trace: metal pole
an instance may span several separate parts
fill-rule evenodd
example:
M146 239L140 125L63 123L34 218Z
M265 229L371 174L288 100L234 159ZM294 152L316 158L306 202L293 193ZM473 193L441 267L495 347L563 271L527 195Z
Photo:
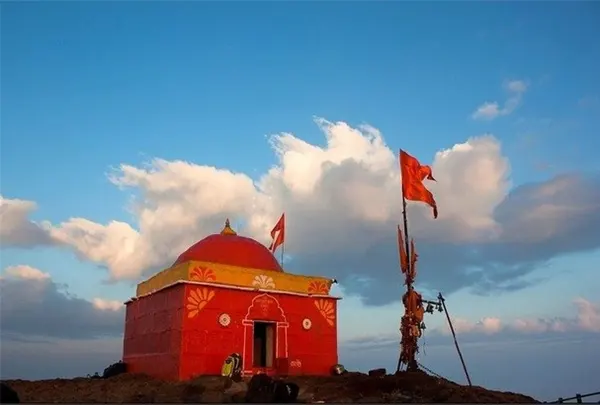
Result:
M438 298L443 308L446 315L449 326L453 337L454 343L458 353L462 366L468 382L469 386L473 386L463 357L458 343L453 325L445 304L445 300L441 293L439 293Z

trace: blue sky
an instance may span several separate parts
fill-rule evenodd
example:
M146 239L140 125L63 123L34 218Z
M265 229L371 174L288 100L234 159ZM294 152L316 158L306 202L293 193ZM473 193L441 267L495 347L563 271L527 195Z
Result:
M597 155L600 118L600 48L598 44L600 7L596 2L503 3L321 2L178 2L84 2L4 3L1 8L1 79L2 86L1 193L4 198L34 201L38 206L29 219L57 225L77 216L102 225L121 220L139 230L141 221L131 209L132 198L143 196L151 207L159 202L140 182L124 191L108 180L123 163L140 169L153 159L178 160L239 172L257 181L273 166L280 164L266 137L288 132L312 145L327 147L323 129L313 121L317 116L355 128L366 122L380 131L391 152L402 148L430 164L438 152L491 132L510 165L509 179L512 189L525 184L551 182L556 176L567 173L597 179L600 171ZM465 285L451 290L450 303L454 316L474 322L491 315L509 321L520 317L545 319L575 316L571 301L580 296L597 303L599 251L593 240L563 253L550 254L534 261L523 278L529 287L487 294L484 298ZM62 238L62 245L2 246L2 268L27 264L50 274L55 283L68 285L68 292L86 299L124 300L133 294L135 280L107 283L110 263ZM388 333L396 330L398 303L390 300L386 309L365 308L358 298L348 298L341 308L342 333L351 337L359 331L352 314L363 310ZM474 119L473 114L484 102L498 102L500 108L512 99L515 105L491 119ZM218 230L207 226L189 224L193 241ZM480 172L484 173L489 156L478 160ZM521 91L510 91L510 82L524 85ZM297 270L301 271L302 253L297 253ZM431 324L442 328L444 319L435 319Z

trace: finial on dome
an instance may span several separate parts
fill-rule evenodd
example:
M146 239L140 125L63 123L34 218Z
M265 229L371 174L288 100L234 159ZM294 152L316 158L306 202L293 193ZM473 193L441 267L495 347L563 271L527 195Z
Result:
M223 230L221 231L221 235L237 235L237 233L231 228L229 219L227 217Z

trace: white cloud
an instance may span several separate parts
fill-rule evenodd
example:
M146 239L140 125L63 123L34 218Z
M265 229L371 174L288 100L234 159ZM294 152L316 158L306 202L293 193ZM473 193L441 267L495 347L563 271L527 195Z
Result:
M354 128L345 123L315 119L326 138L325 146L312 145L289 133L273 135L270 142L277 158L276 164L257 181L242 173L180 161L153 160L145 166L120 165L109 177L112 183L137 197L130 208L136 222L131 224L114 220L104 225L85 218L72 218L53 225L44 222L44 232L56 243L72 249L80 257L106 267L113 280L135 279L169 265L182 251L201 238L220 230L226 216L245 225L237 231L267 243L270 229L284 210L287 218L286 251L292 258L288 267L293 271L318 273L338 278L350 293L388 302L397 296L397 285L389 279L397 280L397 258L394 228L401 217L400 180L396 150L387 146L380 132L369 125ZM510 166L498 140L491 135L482 135L439 151L431 160L425 156L418 156L423 163L431 163L437 182L427 183L438 202L440 214L437 220L432 219L430 209L422 204L409 204L410 229L421 255L420 267L428 269L419 280L449 293L463 287L480 283L487 288L521 288L524 284L518 278L530 270L531 264L564 252L599 247L600 237L588 234L600 228L591 225L600 222L600 183L573 176L561 176L543 183L510 190ZM525 87L515 82L506 86L521 92ZM473 271L485 267L486 271Z
M122 302L114 300L107 300L100 298L94 298L92 301L93 306L97 309L107 311L118 311L123 309L124 308L124 304Z
M589 331L600 332L600 305L594 303L587 300L583 298L579 297L574 302L577 307L578 311L577 324L583 329Z
M38 208L35 202L17 199L7 199L0 195L0 246L6 246L29 247L42 244L46 244L51 242L47 232L39 225L29 219L29 215Z
M486 317L475 323L460 319L456 319L453 325L457 333L469 333L478 332L487 334L491 334L499 332L502 328L502 323L500 319L496 317Z
M4 278L8 277L29 280L42 280L49 279L50 275L35 268L27 265L18 265L14 266L10 266L5 269L4 275L0 275L0 278Z
M50 229L53 239L72 247L84 258L107 265L114 279L138 277L143 271L165 265L200 237L219 230L226 216L244 218L248 225L244 232L265 241L274 222L283 210L288 213L288 253L293 254L324 252L347 247L357 236L344 231L350 225L378 226L400 218L399 174L396 153L388 148L378 130L368 126L353 128L342 122L333 123L317 118L317 123L326 135L326 147L311 145L291 134L286 133L272 136L271 143L279 162L255 184L247 175L180 161L155 160L144 168L122 165L110 178L119 187L136 189L141 196L132 208L138 221L136 228L126 223L114 221L104 225L80 218L73 218ZM439 183L430 185L440 203L440 219L460 223L460 233L453 224L441 235L450 238L472 239L495 232L496 224L491 215L508 190L508 161L501 155L499 142L491 136L482 136L438 153L432 164ZM423 231L432 230L429 211L415 212L414 229Z
M522 333L567 332L573 332L577 331L588 332L600 332L600 306L596 303L590 301L580 297L573 301L576 308L576 315L570 318L522 318L511 321L502 321L496 317L486 317L477 322L473 322L459 318L453 319L453 325L457 333L478 333L493 334L505 331L514 331ZM445 334L449 333L446 327L438 330Z
M504 86L509 95L504 104L501 108L499 103L495 101L493 102L485 102L476 109L472 116L473 119L492 120L500 116L510 115L521 103L523 94L527 91L528 85L525 81L519 80L513 80L505 82Z

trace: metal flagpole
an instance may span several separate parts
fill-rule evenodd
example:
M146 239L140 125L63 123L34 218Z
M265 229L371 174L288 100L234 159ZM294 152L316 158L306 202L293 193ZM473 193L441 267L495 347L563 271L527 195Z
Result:
M463 357L458 343L453 325L445 304L445 300L441 293L438 294L438 299L442 306L446 315L449 326L453 337L454 343L458 353L462 366L468 382L469 386L472 386L471 380Z

